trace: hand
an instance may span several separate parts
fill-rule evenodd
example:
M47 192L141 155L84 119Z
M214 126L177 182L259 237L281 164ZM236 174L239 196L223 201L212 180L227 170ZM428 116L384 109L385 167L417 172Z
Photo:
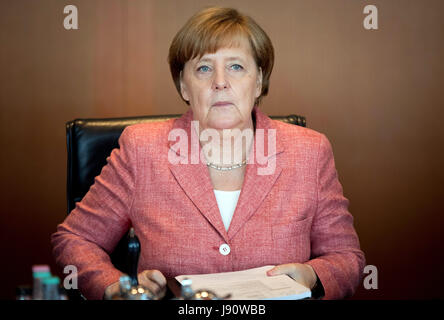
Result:
M279 265L267 271L267 276L273 276L282 274L286 274L299 283L311 289L315 286L317 280L317 276L313 269L310 265L306 264L294 263L285 264Z
M156 299L161 299L165 295L166 291L166 287L167 281L163 274L158 270L145 270L138 274L138 279L139 285L143 286L149 290L155 295ZM106 298L112 296L120 291L119 280L106 288L104 296Z
M147 288L152 292L153 292L156 298L160 299L165 296L167 282L165 276L158 270L146 270L138 274L138 278L139 284Z

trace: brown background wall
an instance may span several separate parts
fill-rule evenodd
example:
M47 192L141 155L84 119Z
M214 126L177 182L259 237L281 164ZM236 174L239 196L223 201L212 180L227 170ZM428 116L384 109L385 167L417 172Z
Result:
M355 298L367 299L442 298L443 268L442 244L444 161L443 91L444 83L444 2L439 0L308 1L154 1L82 0L74 1L46 0L34 1L10 0L0 2L0 75L1 225L0 234L2 281L1 298L13 298L15 285L31 282L31 264L48 263L54 268L49 241L50 235L65 216L66 153L64 122L79 117L112 117L151 114L183 113L186 108L175 91L166 61L167 50L175 33L189 16L206 4L233 6L255 18L270 35L276 49L276 62L271 81L271 91L261 107L268 114L301 114L307 117L309 127L325 133L332 142L338 171L346 195L351 201L350 207L368 264L377 266L379 273L379 290L365 290L361 284ZM379 10L379 31L368 31L362 27L365 4L375 4ZM63 7L72 3L79 8L79 30L66 31L63 27Z

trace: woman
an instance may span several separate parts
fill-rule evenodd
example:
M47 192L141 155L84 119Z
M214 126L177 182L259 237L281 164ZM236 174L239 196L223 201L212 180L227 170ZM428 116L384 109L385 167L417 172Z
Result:
M273 47L267 35L252 19L232 9L208 8L195 14L177 34L170 47L169 62L176 89L190 108L179 120L131 126L125 129L119 141L120 148L113 151L106 165L85 197L61 225L52 238L56 260L61 267L70 264L77 265L80 289L87 298L98 299L117 290L120 273L110 262L109 254L131 225L141 241L142 250L139 262L139 281L155 292L163 292L167 278L179 275L233 271L268 265L276 265L267 275L287 274L325 298L334 299L351 295L358 285L365 262L342 189L337 177L331 147L325 136L312 130L271 120L257 106L267 93L274 60Z

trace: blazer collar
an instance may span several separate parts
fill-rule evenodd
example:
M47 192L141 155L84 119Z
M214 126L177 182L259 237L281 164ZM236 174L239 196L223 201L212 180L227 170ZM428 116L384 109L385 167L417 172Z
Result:
M193 116L191 109L174 122L172 129L177 129L188 138L188 152L184 152L176 141L168 141L169 152L174 154L184 162L175 164L169 161L169 167L177 182L185 193L211 225L223 238L227 243L236 234L258 209L278 178L282 170L280 158L280 154L284 152L284 146L279 136L278 130L271 119L255 106L251 115L256 119L256 128L253 147L250 151L249 160L247 164L242 188L239 198L228 232L225 230L214 193L213 186L209 175L207 166L198 159L191 159L191 151L200 153L201 149L197 135L192 130L191 123ZM277 147L271 149L268 155L268 135L273 136L273 130ZM257 148L259 140L265 140L263 150ZM258 152L265 156L257 158ZM263 135L266 139L261 139L261 130Z

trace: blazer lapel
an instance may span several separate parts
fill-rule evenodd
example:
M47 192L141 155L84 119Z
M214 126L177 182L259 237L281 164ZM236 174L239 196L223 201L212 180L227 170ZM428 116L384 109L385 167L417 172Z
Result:
M222 237L227 243L228 235L222 221L214 193L207 166L199 160L191 162L191 155L192 145L191 130L192 112L188 111L179 119L174 122L173 129L183 129L187 133L188 141L188 151L186 155L188 164L175 164L169 163L169 167L176 180L185 193L201 213ZM169 148L180 157L179 149L177 150L175 142L169 142ZM198 148L197 151L199 156L201 151L200 144L197 139Z
M275 130L275 136L276 148L269 154L267 154L268 146L268 130L271 129L277 130L272 124L271 120L256 107L254 113L256 117L256 132L254 140L254 147L250 152L249 159L254 159L251 164L247 164L244 180L241 192L228 232L228 238L232 239L235 235L257 210L264 200L281 174L282 168L279 158L284 151L282 143L278 138L278 134ZM258 135L258 129L264 129L264 152L270 164L271 170L266 170L265 174L259 174L264 172L266 165L260 165L256 156L257 155Z

